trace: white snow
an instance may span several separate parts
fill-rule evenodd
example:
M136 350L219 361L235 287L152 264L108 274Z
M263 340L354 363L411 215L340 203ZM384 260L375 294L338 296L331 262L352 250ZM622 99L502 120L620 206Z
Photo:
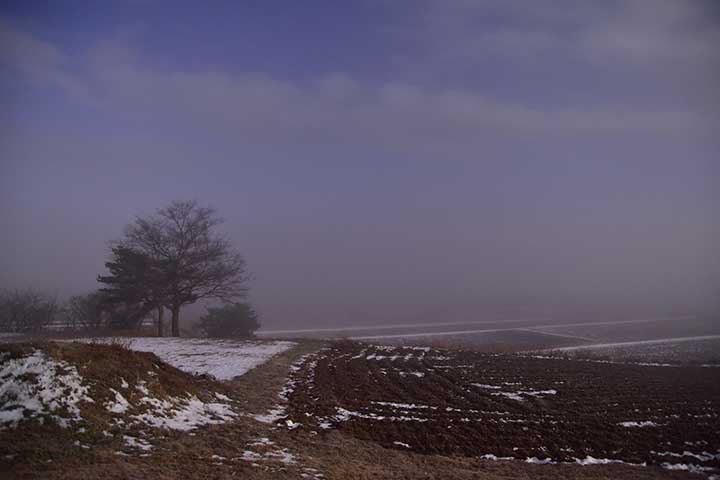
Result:
M495 392L497 393L492 393L492 395L497 396L502 396L518 401L523 401L523 398L518 393L506 392Z
M534 396L552 395L556 395L557 394L557 390L553 389L549 389L547 390L529 391L525 391L517 392L523 395Z
M221 403L203 402L193 395L185 397L169 397L161 400L150 395L145 385L139 384L137 389L146 396L140 402L147 404L150 408L147 412L130 417L142 422L151 427L172 429L173 430L188 431L204 425L223 423L232 419L238 414L227 404Z
M249 445L253 446L266 445L274 445L274 442L269 439L270 438L264 437L259 437L249 444Z
M179 369L194 374L208 374L219 380L228 380L244 374L248 371L264 363L274 356L287 350L297 344L287 341L245 341L186 338L162 338L149 337L145 338L125 338L132 350L155 353L159 358ZM95 342L108 343L112 342L113 338L90 339ZM77 341L90 341L88 338Z
M592 456L588 455L583 459L576 458L575 460L577 464L584 465L599 465L615 463L624 463L620 460L606 459L602 458L602 459L592 457Z
M239 458L246 461L251 461L253 462L258 460L262 458L261 455L253 451L247 450L246 449L243 453Z
M276 450L260 454L251 450L245 450L238 459L250 462L255 462L263 460L275 460L285 464L292 465L297 463L297 458L287 449Z
M439 407L426 405L412 404L401 403L378 401L372 401L369 403L385 406L402 409L436 409Z
M286 412L284 406L277 406L274 408L269 410L264 414L257 414L251 416L257 421L263 423L269 424L273 424L285 416Z
M705 462L715 460L720 460L720 451L716 454L704 451L700 453L696 453L685 450L681 453L667 452L659 452L651 451L652 454L659 456L668 456L681 458L686 456L688 457L692 457L702 462Z
M527 457L525 461L526 463L537 464L548 464L553 463L552 459L550 458L546 458L540 459L536 457Z
M337 415L332 418L339 422L348 420L353 417L355 417L379 421L385 420L394 421L400 421L404 422L408 421L427 422L428 418L422 418L418 417L401 415L399 416L384 416L373 413L365 413L348 410L338 406L337 411Z
M500 460L514 460L514 457L497 457L496 455L492 454L485 454L478 457L481 459L497 461Z
M542 397L546 395L556 395L558 390L551 389L546 390L523 390L515 392L494 392L490 395L499 396L504 396L511 399L518 401L522 401L524 400L523 396Z
M296 458L290 451L286 449L268 452L265 455L266 458L269 457L273 458L283 463L288 464L293 464L297 463Z
M705 472L713 471L715 469L711 467L705 467L693 464L680 464L662 463L660 467L670 470L677 470L688 471L692 473L696 473L701 474Z
M128 409L129 405L128 401L124 397L121 393L114 389L110 388L110 391L115 394L115 400L107 402L105 406L110 412L115 413L124 413Z
M397 441L394 441L393 444L395 445L404 447L410 449L411 447L409 444Z
M575 346L547 349L548 350L561 352L564 351L571 351L591 349L598 349L639 345L647 345L669 343L674 343L703 340L720 339L720 335L706 335L704 336L699 336L677 337L659 339L631 341L603 343Z
M482 333L490 333L512 331L522 330L529 327L517 327L513 328L503 328L477 329L446 331L440 331L412 333L369 335L347 337L351 340L372 340L414 338L418 338L444 336L451 336L468 335ZM532 325L532 329L548 329L564 327L623 324L644 323L649 323L658 321L663 319L657 318L642 319L615 321L571 323ZM549 332L536 332L546 334ZM514 320L518 322L523 320ZM444 324L448 326L453 324ZM504 323L508 323L507 319Z
M130 447L139 449L144 451L148 451L152 449L152 445L145 440L130 436L126 435L123 435L123 440L126 445Z
M618 425L628 428L637 428L656 427L660 425L656 423L651 421L642 421L638 422L634 421L628 421L624 422L620 422Z
M14 427L22 420L62 410L67 412L67 416L51 415L62 426L67 426L69 421L81 420L78 402L94 402L88 395L88 387L82 385L82 378L78 373L76 368L63 361L55 361L39 350L34 350L31 354L15 359L5 360L0 367L0 429Z

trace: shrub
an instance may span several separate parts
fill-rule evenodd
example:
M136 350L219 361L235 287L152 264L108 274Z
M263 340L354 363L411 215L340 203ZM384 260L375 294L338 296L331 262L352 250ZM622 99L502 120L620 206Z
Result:
M205 316L201 317L198 328L203 335L210 337L248 337L253 335L254 331L258 329L260 325L257 314L249 303L232 303L217 307L209 307Z

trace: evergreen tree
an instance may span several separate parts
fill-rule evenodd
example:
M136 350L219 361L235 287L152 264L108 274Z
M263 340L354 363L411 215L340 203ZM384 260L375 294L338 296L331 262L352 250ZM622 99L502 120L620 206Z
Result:
M105 296L103 301L106 309L110 314L111 322L113 327L130 328L137 327L152 310L156 309L158 314L157 327L159 336L163 336L163 313L166 300L165 294L167 283L161 260L156 260L141 252L122 245L117 245L112 248L111 260L104 264L111 274L98 276L98 281L107 287L99 289Z

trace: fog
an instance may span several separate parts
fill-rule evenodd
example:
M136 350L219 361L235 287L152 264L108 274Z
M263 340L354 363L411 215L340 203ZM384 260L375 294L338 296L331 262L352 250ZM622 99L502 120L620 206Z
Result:
M319 327L415 322L453 322L530 315L631 315L720 312L720 89L720 18L713 2L553 2L533 10L512 2L368 2L345 8L327 6L290 7L270 12L220 5L213 13L179 6L171 19L161 7L132 1L106 12L94 5L81 12L7 4L0 11L0 287L35 287L63 297L97 288L110 241L121 236L124 225L177 199L193 199L214 206L226 221L222 228L242 253L255 277L249 299L257 306L264 328Z

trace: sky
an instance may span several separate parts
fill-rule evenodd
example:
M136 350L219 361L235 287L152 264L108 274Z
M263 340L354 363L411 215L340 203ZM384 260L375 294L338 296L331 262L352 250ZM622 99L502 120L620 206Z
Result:
M720 310L720 4L711 0L536 1L492 0L205 2L127 0L115 2L5 1L0 11L0 287L35 287L63 297L95 289L112 241L136 215L149 214L177 199L193 199L214 206L226 221L222 229L237 245L255 276L250 297L267 327L312 326L477 319L498 305L593 305L619 309L634 307Z

